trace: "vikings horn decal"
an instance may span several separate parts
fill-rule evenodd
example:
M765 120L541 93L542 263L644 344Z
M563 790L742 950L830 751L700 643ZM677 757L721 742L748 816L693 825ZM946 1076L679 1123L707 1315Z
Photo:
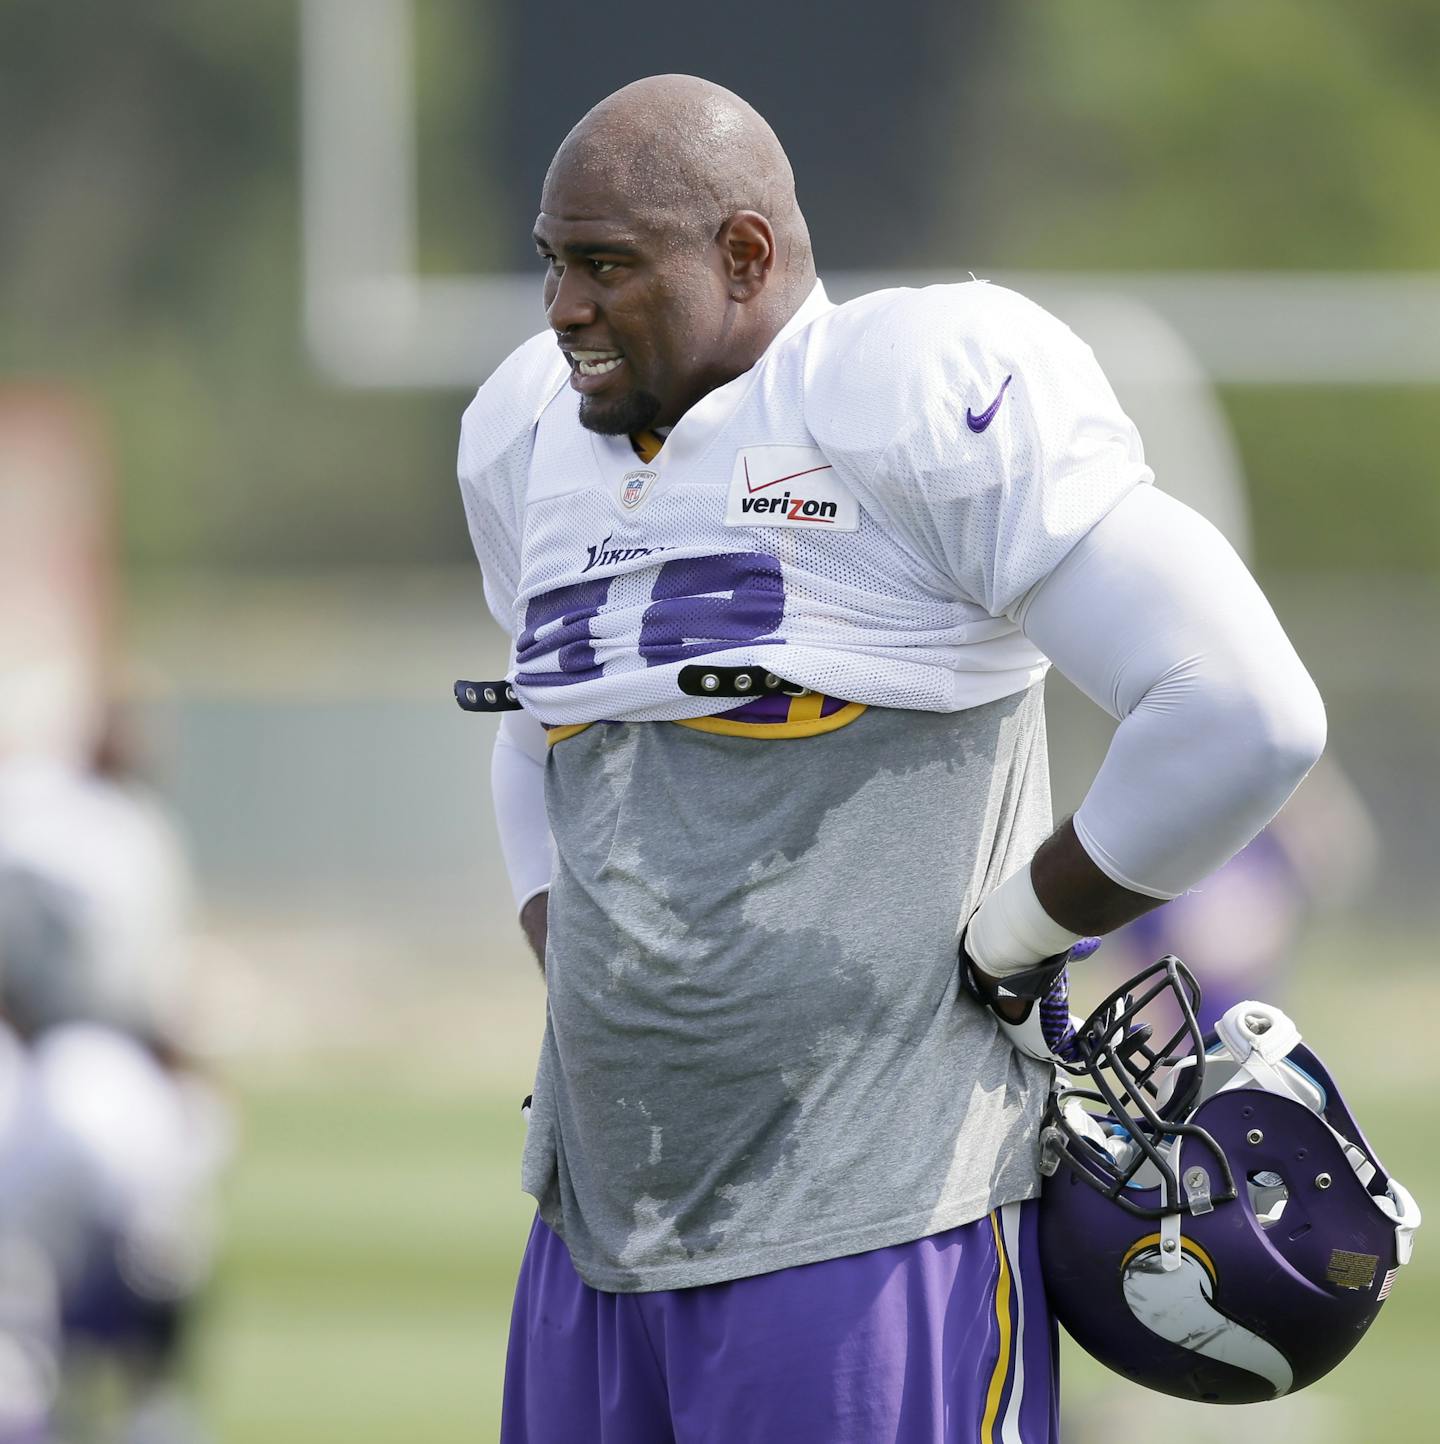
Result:
M1151 1332L1182 1347L1264 1378L1273 1388L1275 1398L1287 1393L1293 1381L1293 1372L1287 1360L1273 1345L1218 1311L1212 1303L1215 1283L1214 1265L1202 1249L1188 1239L1181 1239L1183 1257L1179 1268L1167 1270L1161 1265L1159 1233L1138 1241L1126 1255L1122 1265L1123 1294L1133 1315Z

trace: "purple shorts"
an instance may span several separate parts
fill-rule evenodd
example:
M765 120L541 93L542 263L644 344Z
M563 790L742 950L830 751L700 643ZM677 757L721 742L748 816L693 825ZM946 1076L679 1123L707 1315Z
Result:
M1057 1347L1040 1277L1034 1203L1006 1205L985 1218L914 1242L728 1282L680 1290L619 1294L597 1291L579 1279L563 1241L536 1218L517 1283L506 1371L501 1444L762 1444L1054 1444L1058 1439Z

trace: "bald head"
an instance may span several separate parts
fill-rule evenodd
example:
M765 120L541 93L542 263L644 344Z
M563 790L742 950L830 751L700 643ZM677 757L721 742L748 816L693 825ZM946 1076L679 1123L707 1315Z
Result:
M547 317L572 366L572 386L580 395L580 421L594 430L616 434L672 424L701 397L751 368L804 301L815 283L809 236L795 197L793 173L777 137L753 107L723 88L692 76L665 75L634 82L593 107L568 134L547 171L534 238L549 267L544 291Z
M676 233L712 237L730 216L749 210L767 218L776 235L778 269L807 291L814 280L809 238L796 198L793 171L779 139L760 113L733 92L699 77L675 74L649 77L627 85L598 103L574 126L557 151L546 176L541 208L550 210L547 199L581 181L587 191L604 191L630 211Z

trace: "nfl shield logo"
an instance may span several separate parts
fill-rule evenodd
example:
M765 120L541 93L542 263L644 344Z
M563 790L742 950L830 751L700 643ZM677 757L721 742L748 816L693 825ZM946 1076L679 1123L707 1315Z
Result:
M622 506L627 510L633 510L643 501L657 475L655 471L647 469L636 469L626 473L622 479L620 498Z

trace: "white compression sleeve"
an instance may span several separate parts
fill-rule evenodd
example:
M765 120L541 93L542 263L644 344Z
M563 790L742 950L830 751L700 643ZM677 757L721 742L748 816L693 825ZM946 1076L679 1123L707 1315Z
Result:
M491 769L492 797L502 853L518 913L533 896L549 888L552 872L552 844L544 802L545 732L539 721L520 710L502 714L496 736Z
M1040 961L1069 950L1081 935L1063 928L1046 913L1036 894L1028 865L1006 878L972 915L964 932L966 952L988 975L1003 978L1035 966Z
M1077 836L1091 858L1112 880L1137 893L1168 900L1198 882L1238 851L1273 817L1315 761L1324 745L1325 715L1319 695L1257 584L1221 533L1191 509L1148 486L1133 490L1077 544L1057 568L1023 599L1014 617L1023 631L1079 689L1121 722L1101 767L1073 820Z

